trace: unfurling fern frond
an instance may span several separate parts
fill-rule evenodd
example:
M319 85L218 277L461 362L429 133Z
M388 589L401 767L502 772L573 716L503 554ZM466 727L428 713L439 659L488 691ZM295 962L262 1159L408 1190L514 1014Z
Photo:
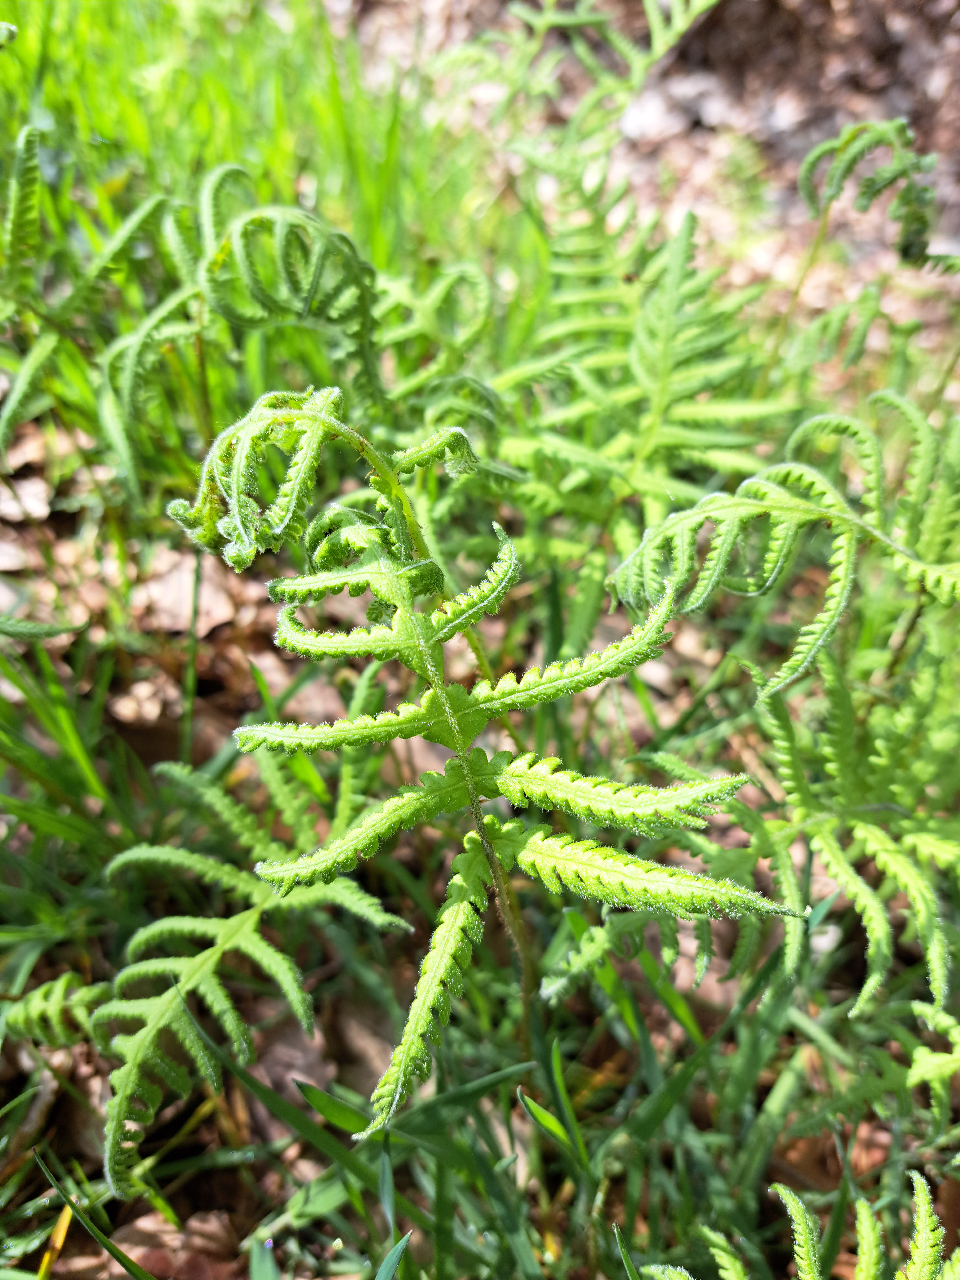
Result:
M813 216L825 213L839 196L860 162L878 148L890 147L892 159L861 179L855 203L857 210L864 211L882 194L899 182L903 185L891 209L891 217L902 224L898 247L903 262L921 265L927 258L927 244L934 200L932 188L918 177L932 170L936 162L935 155L918 155L913 151L914 135L905 118L887 121L871 121L846 126L838 137L819 144L803 159L798 178L798 187ZM831 158L822 191L818 192L815 183L817 169L827 157Z
M658 836L701 822L712 807L733 795L743 778L702 779L664 790L620 785L558 769L559 762L469 748L489 723L615 679L658 652L674 599L669 589L629 636L588 657L478 683L469 691L444 676L444 644L499 607L519 573L516 549L498 525L499 553L483 581L452 599L440 600L448 578L434 560L401 477L411 471L473 462L473 453L461 432L442 428L432 437L390 458L343 420L343 399L335 388L317 392L268 394L236 426L220 433L204 465L196 504L176 503L169 509L196 541L241 568L260 552L302 538L310 571L271 583L270 595L282 603L277 640L305 657L398 659L426 685L420 702L370 716L363 698L347 719L328 725L257 724L237 731L241 750L360 748L418 734L455 752L443 775L429 774L351 821L346 807L324 847L302 851L298 859L266 859L257 868L264 894L278 889L287 908L375 852L398 832L448 814L468 814L473 830L466 834L447 902L426 958L404 1035L375 1096L375 1128L383 1126L401 1103L413 1076L429 1068L426 1040L447 1019L473 944L479 939L487 885L493 885L511 932L521 927L503 887L503 874L515 864L557 893L564 887L606 903L652 911L660 917L755 913L782 915L786 910L743 886L660 866L590 841L578 842L514 822L503 826L482 812L483 801L505 796L514 806L563 811L595 823ZM325 447L331 442L349 445L369 467L374 514L332 502L308 524L308 508ZM353 594L371 592L370 627L344 632L312 628L297 611L346 588ZM256 465L268 443L277 445L291 457L276 500L266 511L257 500ZM219 812L230 823L233 812L221 802Z

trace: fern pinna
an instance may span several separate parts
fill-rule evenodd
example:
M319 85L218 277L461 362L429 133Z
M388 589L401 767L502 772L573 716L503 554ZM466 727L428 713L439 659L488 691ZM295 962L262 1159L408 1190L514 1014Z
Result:
M515 866L556 892L566 888L605 903L680 915L781 914L786 910L739 884L668 868L553 829L482 811L483 801L500 797L519 807L569 814L593 828L614 827L646 836L700 823L707 808L734 795L743 778L704 779L665 789L622 785L565 771L557 760L470 747L491 722L585 689L629 670L659 650L674 598L669 588L651 612L626 638L587 658L477 684L469 691L444 676L444 642L470 632L485 612L494 612L520 573L511 539L498 527L499 554L482 582L452 599L444 598L444 575L429 554L402 477L419 468L458 470L474 465L473 450L461 429L443 428L422 444L388 458L345 418L339 390L264 395L245 418L219 435L204 465L197 503L172 503L170 512L202 547L219 550L238 569L259 553L296 539L309 559L309 572L273 581L269 592L280 605L276 641L308 659L397 661L413 673L422 697L390 711L317 725L259 724L236 731L240 749L322 750L355 749L419 735L454 752L443 775L426 773L418 786L403 787L324 844L292 861L265 858L256 869L263 885L276 889L282 904L316 884L333 885L400 830L464 811L470 820L417 988L403 1037L376 1092L372 1131L386 1124L402 1102L415 1075L429 1071L427 1041L447 1019L472 948L480 937L488 889L492 887L502 916L522 957L526 949L509 874ZM308 523L308 509L324 449L335 443L351 446L370 468L369 489L346 503L329 503ZM301 609L345 588L355 596L370 592L369 628L328 632L306 625ZM274 503L264 508L257 498L257 463L270 443L291 455Z

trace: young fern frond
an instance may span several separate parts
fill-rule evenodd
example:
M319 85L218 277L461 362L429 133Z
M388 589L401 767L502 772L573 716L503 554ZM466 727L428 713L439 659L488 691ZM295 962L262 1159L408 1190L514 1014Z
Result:
M256 867L265 892L276 888L286 906L370 856L399 831L433 820L440 814L468 814L473 830L466 833L448 898L426 958L404 1035L374 1096L376 1129L386 1124L409 1090L413 1077L430 1069L426 1041L447 1018L473 944L479 940L488 884L494 887L508 922L513 909L503 895L503 875L515 865L559 893L564 888L609 904L652 911L660 917L786 913L784 909L744 886L666 867L606 847L482 815L483 800L504 796L515 805L561 810L589 822L657 836L702 822L710 808L735 794L743 778L701 779L662 790L617 784L562 770L557 762L469 748L490 722L576 693L623 674L659 651L673 604L672 586L631 634L597 653L491 682L482 679L469 691L444 676L444 643L499 607L520 572L516 550L503 530L495 526L500 551L482 583L439 604L448 577L432 557L401 476L419 467L474 465L469 444L446 427L390 459L343 419L343 400L336 388L317 392L267 394L238 425L219 434L204 465L196 504L173 503L169 511L201 546L221 551L236 568L246 567L255 555L301 537L311 571L270 584L270 596L282 603L276 639L302 655L400 660L427 685L420 702L371 716L352 706L350 718L322 726L250 725L236 732L241 749L354 749L418 734L455 752L443 775L428 773L356 820L340 819L325 846ZM307 525L307 510L326 443L349 444L369 467L375 516L332 503ZM346 632L312 630L296 611L346 587L353 595L370 590L369 627ZM274 506L264 511L256 496L256 464L268 442L290 455L289 469Z
M935 1212L928 1184L921 1174L911 1169L915 1209L909 1256L900 1273L907 1280L941 1280L950 1273L951 1280L956 1269L960 1251L955 1251L945 1268L942 1259L945 1232ZM794 1266L799 1280L823 1280L819 1221L795 1192L779 1183L770 1186L784 1203L790 1218L793 1231ZM867 1200L858 1196L856 1203L857 1253L854 1280L879 1280L887 1271L889 1261L884 1255L880 1223ZM715 1261L722 1280L747 1280L748 1273L737 1253L720 1233L706 1226L699 1226L698 1233L706 1243ZM633 1265L617 1232L620 1250L629 1276ZM644 1273L680 1269L644 1267Z
M909 1257L904 1272L905 1280L938 1280L942 1266L942 1251L945 1232L935 1212L927 1182L917 1171L911 1170L915 1202L915 1221Z
M645 534L642 543L617 571L612 581L628 609L637 611L659 598L668 582L680 589L693 579L686 596L678 601L680 611L700 610L718 588L752 597L772 591L781 581L805 530L817 525L828 527L832 539L829 576L823 602L816 618L801 629L792 654L759 692L764 702L805 673L835 633L850 599L861 545L872 540L888 553L896 569L912 584L921 584L946 605L959 596L960 562L938 564L921 561L912 549L919 517L930 491L921 484L950 465L943 452L933 467L928 433L918 432L920 458L904 509L910 544L897 542L887 531L879 454L873 433L851 419L824 416L802 424L788 441L787 454L820 433L846 435L856 442L865 461L866 480L860 514L818 470L793 460L766 468L742 483L735 494L710 494L689 511L676 513ZM697 537L710 526L707 552L698 570ZM749 571L735 575L738 563Z
M540 327L537 342L555 353L506 371L493 380L498 389L549 385L553 393L530 434L518 433L500 443L500 457L530 473L519 494L547 515L559 514L580 497L587 520L602 525L625 518L624 498L636 494L648 525L662 518L673 505L696 500L704 491L683 473L720 471L747 475L755 469L754 456L744 448L753 438L735 430L781 416L791 408L782 401L749 399L750 359L740 348L740 313L747 295L714 296L715 273L697 272L692 263L695 220L688 214L676 236L653 251L644 241L630 252L642 261L628 264L614 250L605 232L571 232L569 253L552 265L558 286L549 298L550 312L559 318ZM584 280L571 278L579 270Z
M212 943L193 957L177 957L131 963L114 982L114 998L99 1007L92 1020L94 1031L106 1051L121 1059L122 1065L111 1074L112 1096L108 1104L104 1164L107 1180L116 1195L129 1196L136 1190L129 1177L137 1158L137 1139L153 1121L167 1089L185 1096L191 1085L188 1071L168 1055L163 1042L172 1035L203 1078L216 1087L219 1082L218 1068L198 1035L184 1000L191 995L198 996L232 1041L233 1051L243 1061L250 1055L246 1025L235 1010L215 972L230 949L245 952L272 977L282 979L282 988L295 1002L293 1008L308 1029L313 1016L300 987L299 978L290 961L256 934L262 908L256 907L225 920L174 919L158 922L144 941L159 941L158 936L206 936ZM135 998L124 995L128 986L151 978L170 982L159 995ZM110 1034L113 1024L136 1028Z
M171 762L162 762L155 767L156 774L191 794L202 804L216 814L240 845L258 859L279 859L287 856L287 850L281 843L272 841L260 826L251 811L236 801L221 787L188 766Z
M540 989L541 998L553 1005L567 997L578 984L589 979L604 965L611 950L617 952L632 951L643 945L643 934L646 927L654 917L648 912L611 912L604 920L603 924L586 929L559 965L543 978Z
M883 193L899 182L904 183L891 208L890 216L901 225L898 247L902 261L918 266L928 260L927 247L934 198L931 187L919 179L920 175L930 172L936 163L936 155L917 155L913 150L914 135L905 118L887 121L871 121L845 126L838 137L823 142L810 151L799 168L798 185L812 216L825 216L862 160L880 147L890 147L892 158L861 179L854 206L864 212ZM826 157L832 157L820 192L816 187L816 171Z
M882 1235L880 1225L866 1199L857 1199L856 1206L857 1241L857 1261L853 1280L879 1280L883 1273Z

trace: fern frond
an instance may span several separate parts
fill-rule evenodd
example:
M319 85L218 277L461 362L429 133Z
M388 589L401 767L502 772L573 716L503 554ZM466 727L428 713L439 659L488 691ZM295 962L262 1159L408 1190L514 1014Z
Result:
M449 1021L451 997L456 998L462 993L462 974L474 947L481 941L483 929L481 914L486 906L486 888L490 881L490 873L479 837L471 833L454 862L446 900L427 955L424 960L411 1007L400 1043L394 1051L388 1068L373 1094L374 1118L363 1137L384 1127L402 1104L416 1075L426 1077L432 1062L426 1040L437 1038L439 1027Z
M263 887L255 875L218 859L172 846L138 845L121 853L111 860L106 869L106 875L112 878L129 867L150 867L187 873L206 883L219 885L247 902L265 901Z
M344 747L379 743L426 734L434 724L434 708L430 703L424 706L403 703L393 712L382 712L374 716L364 715L352 720L343 719L329 724L301 725L279 722L244 726L234 731L234 737L239 749L246 754L261 747L292 753L298 751L338 750Z
M270 839L269 834L261 829L253 813L230 797L221 787L209 780L204 774L185 765L172 762L161 762L153 771L194 796L221 820L241 846L249 851L255 858L264 860L281 859L287 854L285 846Z
M881 986L891 963L893 952L892 932L883 902L854 870L834 836L825 826L820 825L812 839L813 847L820 855L828 872L854 904L863 921L868 940L867 951L868 975L858 998L849 1015L853 1017L859 1014L872 996Z
M819 1238L820 1234L818 1221L794 1192L780 1184L773 1184L771 1189L777 1192L786 1207L792 1222L794 1237L794 1256L797 1268L798 1280L822 1280L820 1260Z
M905 518L903 537L904 545L912 550L917 544L938 463L938 440L930 422L918 407L904 397L888 389L872 394L869 403L891 408L907 423L913 436L913 447L910 452L902 502Z
M476 468L479 462L465 431L458 427L444 427L419 444L395 454L392 460L397 475L409 474L418 468L443 463L450 475L456 478Z
M704 816L712 806L728 801L747 780L745 775L714 779L668 788L621 784L558 769L561 763L557 758L538 760L532 752L514 760L496 776L500 790L515 807L533 804L544 810L560 809L596 826L617 826L654 839L681 825L704 826Z
M910 1256L903 1272L905 1280L938 1280L942 1269L942 1248L945 1233L934 1210L928 1186L923 1176L914 1170L910 1171L914 1191L915 1209L914 1229L911 1241Z
M647 912L612 913L606 916L603 924L586 929L560 964L543 978L540 989L541 998L553 1005L566 997L579 983L588 979L603 965L609 952L633 951L642 946L644 929L655 916Z
M222 204L225 189L229 181L234 178L249 178L246 172L239 164L225 163L216 167L206 175L201 186L199 196L199 217L201 240L205 255L214 254L221 239L223 221Z
M861 1198L856 1201L857 1243L857 1260L853 1280L882 1280L884 1258L880 1225L866 1200Z
M740 1258L725 1237L718 1232L706 1226L700 1226L699 1231L700 1236L707 1244L717 1266L721 1280L749 1280L747 1272Z
M58 345L60 335L50 330L45 330L36 339L21 364L0 409L0 454L5 451L11 435L20 422L22 412L26 406L28 396L33 384Z
M346 877L339 877L331 882L300 886L284 896L273 895L266 905L267 910L296 910L314 907L337 907L366 922L378 930L402 933L413 933L413 927L401 918L385 910L377 898L363 890L356 882Z
M343 431L343 398L337 388L314 393L312 389L304 393L269 393L261 397L243 419L219 434L205 460L196 503L192 508L183 498L170 503L168 511L194 541L211 550L223 548L224 559L239 570L248 566L258 552L278 548L281 542L302 530L308 501L312 497L322 444L331 432ZM268 512L261 511L253 496L258 461L269 442L294 451L294 459L287 476Z
M358 596L368 589L377 599L398 607L412 597L435 594L443 589L443 574L433 560L427 560L399 566L383 557L365 557L351 566L271 581L268 588L272 600L300 604L322 600L328 594L338 594L346 587L352 596ZM284 624L288 635L294 635L295 614L285 609L288 619ZM294 643L283 642L283 647L296 648Z
M771 861L777 887L784 902L794 914L784 921L784 951L782 972L786 979L793 978L799 967L807 931L803 917L804 907L803 897L790 849L794 834L788 827L785 831L774 833L771 840L773 855Z
M829 649L822 649L818 656L818 665L828 700L830 712L822 743L826 771L833 780L834 795L841 805L849 807L858 804L861 792L857 763L856 720L852 701L839 664Z
M896 845L886 832L873 824L859 823L854 829L854 836L863 846L865 854L874 858L879 869L893 880L907 896L915 915L919 937L927 961L930 986L936 1009L941 1008L947 996L949 961L947 941L940 923L940 909L932 886L927 878Z
M541 703L578 692L623 674L659 653L664 640L664 627L671 614L672 597L668 591L643 624L638 624L626 638L587 658L528 670L519 680L510 672L494 686L481 680L468 695L459 684L450 686L446 693L463 738L469 743L494 719L512 710L527 710ZM403 704L394 712L314 726L273 723L242 727L233 734L241 751L248 752L261 746L288 751L335 750L343 746L386 741L420 735L446 746L452 746L452 736L445 711L432 690L425 695L421 705Z
M861 502L870 514L869 520L880 528L884 527L885 498L883 464L879 439L873 430L856 419L841 415L821 414L808 419L795 430L788 439L785 452L788 460L794 459L802 444L811 439L816 440L824 437L847 438L856 445L859 462L863 472L863 490Z
M843 531L836 536L832 553L829 559L830 573L821 610L815 620L801 628L791 656L761 690L760 698L767 700L790 684L807 670L835 632L848 605L856 578L858 539L854 531Z
M108 239L86 268L68 295L57 307L56 314L60 316L75 314L78 307L88 302L91 294L110 269L143 231L148 227L151 221L167 203L167 197L157 194L148 198L131 213Z
M231 1038L235 1055L246 1061L249 1050L245 1025L215 974L226 952L239 949L251 952L250 942L259 922L262 909L257 906L227 920L204 921L188 918L183 928L173 924L168 935L186 934L193 930L215 938L214 944L193 957L173 957L157 961L141 961L124 969L115 982L115 996L96 1010L91 1020L98 1041L123 1063L111 1076L112 1098L108 1104L105 1143L105 1174L114 1193L126 1197L136 1192L129 1175L137 1159L137 1137L153 1122L166 1088L185 1095L189 1088L189 1074L171 1059L164 1046L164 1037L173 1036L204 1078L215 1087L218 1082L217 1067L198 1034L183 999L194 993L201 998ZM266 966L270 976L283 978L283 988L299 1017L309 1026L311 1013L290 960L261 940L253 959ZM126 987L143 978L173 976L177 981L159 995L128 1000L123 994ZM133 950L161 940L167 920L131 939ZM108 1027L113 1023L139 1025L135 1031L109 1035Z
M8 1009L4 1031L13 1039L28 1038L37 1043L53 1047L67 1047L91 1035L91 1013L109 998L111 990L109 982L86 985L78 974L67 970L57 978L43 984L24 995Z
M309 806L314 797L290 772L290 764L264 750L257 753L257 762L261 777L282 822L291 830L294 844L294 853L302 854L310 851L316 844L315 819L309 814ZM278 856L273 850L258 851L254 852L258 860L269 861Z
M509 866L515 862L524 872L542 880L551 891L558 894L566 887L582 897L591 898L617 906L670 914L684 918L700 915L735 917L751 911L761 915L789 915L788 909L742 886L636 858L589 841L575 841L569 836L554 836L544 826L524 829L521 823L511 821L498 832L494 827L492 838L499 857Z
M664 628L673 610L673 593L668 588L644 621L636 626L628 636L597 653L565 663L553 663L542 671L534 667L524 673L519 682L510 672L493 687L483 680L471 692L468 705L492 719L513 710L527 710L540 703L571 695L624 674L659 653L665 640Z
M39 130L28 124L20 132L17 138L11 175L8 188L7 210L3 233L3 285L6 290L15 291L23 287L29 276L29 261L37 252L40 242L40 214L39 210L40 176L38 156L39 144Z

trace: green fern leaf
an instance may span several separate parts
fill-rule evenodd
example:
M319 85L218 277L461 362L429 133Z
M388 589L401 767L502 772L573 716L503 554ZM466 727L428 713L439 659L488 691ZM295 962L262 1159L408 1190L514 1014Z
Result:
M437 1024L445 1024L449 1020L451 996L459 996L462 990L462 970L469 960L473 947L481 941L483 929L481 915L486 906L486 887L490 881L490 874L480 840L472 832L465 840L464 850L455 859L446 901L421 972L401 1041L394 1051L388 1068L373 1094L374 1120L362 1136L367 1136L387 1125L409 1091L413 1077L429 1075L431 1060L426 1041L437 1036Z
M137 1159L136 1138L152 1124L166 1089L185 1095L189 1089L189 1073L171 1059L162 1045L166 1036L173 1036L210 1085L218 1085L217 1067L200 1038L183 1000L193 992L200 997L230 1035L236 1055L246 1061L248 1046L246 1027L215 974L227 950L247 950L262 911L257 906L225 921L187 919L170 927L169 935L207 934L215 943L194 957L173 957L130 964L114 982L114 998L97 1008L90 1022L103 1048L122 1060L122 1066L111 1074L112 1097L108 1104L104 1164L106 1177L115 1194L127 1197L135 1192L129 1173ZM271 975L283 973L285 989L296 999L295 1009L310 1025L310 1010L288 959L265 943ZM125 999L126 988L147 978L174 978L174 983L158 996ZM133 949L161 940L166 920L133 938ZM115 1021L120 1024L139 1023L138 1030L109 1035L108 1028ZM260 963L264 955L260 952L252 957Z
M530 753L515 759L496 776L500 790L516 808L531 804L545 810L560 809L594 825L626 828L644 836L655 838L680 825L703 826L708 807L730 799L747 780L745 776L707 780L671 788L656 788L639 785L628 786L561 770L559 759L538 760Z
M787 1208L792 1223L794 1235L794 1256L797 1268L798 1280L822 1280L821 1272L819 1242L819 1224L813 1215L794 1192L780 1184L773 1184L771 1189L777 1192Z
M857 1260L853 1280L882 1280L884 1258L880 1226L866 1199L858 1199L856 1203L857 1237Z
M939 1280L942 1268L942 1247L945 1232L935 1213L928 1186L924 1178L916 1170L911 1170L915 1203L915 1218L909 1258L903 1272L905 1280Z
M515 862L524 872L542 880L554 894L567 887L582 897L598 899L614 906L671 913L684 918L700 915L738 915L753 912L763 915L788 915L788 909L729 881L721 881L625 855L590 841L575 841L569 836L553 836L546 827L523 828L521 823L509 823L493 836L494 845L508 869Z
M706 1226L701 1226L698 1232L707 1244L717 1266L721 1280L748 1280L748 1274L741 1260L727 1240L718 1232Z
M463 767L457 759L448 761L443 775L431 772L422 775L419 787L404 788L366 815L350 830L321 848L294 861L257 865L257 875L283 893L288 893L293 886L318 880L329 881L335 876L354 868L358 860L372 856L382 844L400 830L431 821L443 812L459 812L469 804L469 792ZM468 756L468 769L474 785L481 795L494 796L498 795L498 770L509 753L501 753L490 761L482 750L476 749Z
M842 890L853 902L862 918L868 939L867 953L868 975L860 994L849 1015L853 1017L859 1014L873 995L882 985L892 960L893 948L892 933L884 905L878 897L853 869L832 833L822 824L812 838L812 845L821 857L828 872L836 881Z
M29 124L21 130L17 138L8 193L7 210L3 233L4 277L3 284L6 290L17 291L29 281L29 263L40 247L40 215L39 211L40 177L38 156L39 144L39 131Z
M475 624L484 613L496 613L510 587L519 579L520 569L515 547L498 524L492 525L501 546L497 558L482 582L450 601L444 602L431 618L437 641L442 643Z
M254 815L246 808L232 799L225 791L202 774L188 766L171 762L161 762L153 772L192 794L221 820L243 849L247 849L255 858L265 860L281 859L289 855L284 845L270 839L269 835L260 828Z
M41 985L26 994L8 1008L4 1031L13 1039L28 1038L38 1043L52 1047L67 1047L92 1034L91 1025L91 1013L109 998L111 989L109 982L86 985L78 974L67 970L57 978Z
M879 869L893 880L909 899L916 918L919 936L927 961L930 986L935 1002L935 1010L941 1008L947 996L949 961L947 942L940 924L940 909L933 888L926 877L901 851L887 833L872 824L860 823L854 829L855 838L862 843L866 854L874 858Z

